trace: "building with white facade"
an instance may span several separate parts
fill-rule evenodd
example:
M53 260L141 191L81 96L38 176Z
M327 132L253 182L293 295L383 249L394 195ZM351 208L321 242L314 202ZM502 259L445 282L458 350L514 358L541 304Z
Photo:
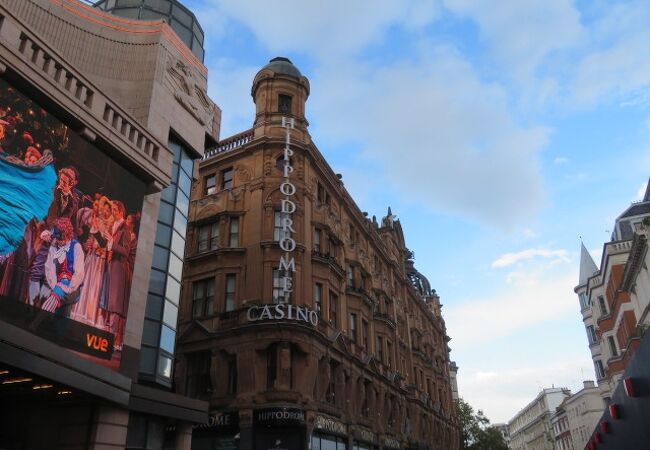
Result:
M633 203L621 213L615 222L611 241L604 243L599 269L585 247L581 244L581 257L579 282L574 291L578 294L582 316L601 396L607 402L638 346L643 333L650 323L650 275L648 271L649 256L647 240L650 229L650 184L642 200Z
M539 393L534 400L527 405L508 422L508 430L511 441L508 447L514 450L554 450L554 437L552 429L551 418L557 408L571 393L567 388L546 388Z
M584 381L582 389L565 400L563 405L566 412L567 417L574 449L583 449L586 445L594 428L596 426L605 406L599 389L593 381Z

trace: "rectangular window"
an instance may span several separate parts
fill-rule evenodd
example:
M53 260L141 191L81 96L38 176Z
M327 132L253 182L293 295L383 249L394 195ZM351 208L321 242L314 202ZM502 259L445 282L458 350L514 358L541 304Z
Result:
M238 379L237 367L236 356L230 356L228 359L228 393L233 394L237 393L237 385Z
M278 357L276 345L271 345L267 351L267 389L271 389L275 388L276 381L277 377L277 361Z
M354 269L353 267L348 265L347 270L347 283L348 287L354 287L355 283L354 282Z
M614 357L618 356L618 352L616 344L613 336L608 336L608 342L612 356L613 357Z
M273 303L286 303L290 299L285 298L285 294L283 288L283 273L278 269L273 269L272 278L273 276L272 289L272 299Z
M292 97L288 95L280 94L279 93L278 100L278 111L281 113L285 113L290 114L292 111L291 105L292 101Z
M239 247L239 217L231 217L229 227L229 247Z
M581 307L583 310L589 307L589 300L586 294L584 293L580 293L579 296Z
M222 183L222 187L221 185L222 190L231 189L233 186L233 167L222 170L221 175Z
M329 295L329 319L330 323L333 327L338 328L337 316L338 302L338 296L330 290Z
M204 182L204 191L205 195L215 194L216 190L216 176L213 174L205 177Z
M322 184L318 183L317 186L317 200L318 204L323 204L325 203L325 199L326 193L325 195L325 190Z
M280 242L281 238L288 237L289 231L283 234L283 226L282 221L285 215L280 211L275 211L274 216L274 220L273 241Z
M321 231L318 227L314 229L314 234L313 238L314 242L314 251L318 253L322 252L321 251Z
M594 326L590 325L587 327L587 331L589 343L591 345L597 343L597 336L595 331Z
M365 349L368 350L368 323L367 321L362 319L361 324L362 340L362 344Z
M189 397L200 397L210 392L211 388L210 372L211 358L210 352L196 352L187 354L187 365L186 388L186 392Z
M213 223L199 227L198 251L202 252L219 249L219 223Z
M393 367L392 358L392 344L388 339L386 343L387 351L387 355L386 362L388 367L391 368Z
M225 299L225 311L227 312L235 310L236 294L236 274L226 274Z
M349 328L350 336L351 340L355 343L357 343L357 315L353 313L350 316Z
M596 360L595 363L595 367L596 375L598 380L603 379L605 376L603 365L601 360Z
M214 315L214 279L207 279L199 281L193 283L193 317L199 317Z
M383 363L384 362L383 343L383 337L379 336L377 336L376 347L376 354L379 361Z
M322 305L322 297L323 287L321 283L315 283L314 290L314 305L315 309L319 316L321 315Z
M599 296L598 299L601 315L607 315L608 313L605 300L603 296Z

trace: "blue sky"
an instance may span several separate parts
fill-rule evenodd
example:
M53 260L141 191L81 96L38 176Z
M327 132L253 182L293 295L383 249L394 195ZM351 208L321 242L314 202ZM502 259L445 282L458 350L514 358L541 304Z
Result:
M255 110L249 92L254 74L274 56L288 56L311 82L311 94L306 107L312 137L362 209L381 218L389 205L402 223L409 248L415 251L416 263L442 297L453 359L459 364L459 394L495 422L507 421L544 387L565 386L577 391L583 379L595 378L573 286L577 285L580 235L598 263L601 249L616 216L641 194L650 173L650 4L646 1L478 0L272 1L184 1L196 13L206 32L206 64L209 69L209 94L223 110L222 138L251 127Z

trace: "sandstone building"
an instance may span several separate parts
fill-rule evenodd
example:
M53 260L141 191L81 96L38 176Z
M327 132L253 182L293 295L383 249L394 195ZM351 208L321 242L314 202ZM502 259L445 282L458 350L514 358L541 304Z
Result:
M193 161L202 156L206 144L218 140L220 110L207 96L207 70L202 62L203 50L180 38L173 20L188 21L194 33L202 32L194 16L175 0L148 2L172 19L143 21L117 17L76 0L0 0L0 254L0 449L189 449L193 424L207 421L207 403L174 393L172 382L174 348ZM112 6L135 2L109 1Z
M288 449L454 449L458 447L458 427L452 402L447 337L438 297L425 278L415 269L400 224L390 210L379 222L361 211L311 139L304 110L311 84L287 58L275 58L256 74L251 91L257 109L252 128L217 143L199 163L197 179L192 188L177 349L176 386L182 393L210 402L210 421L194 431L193 448Z

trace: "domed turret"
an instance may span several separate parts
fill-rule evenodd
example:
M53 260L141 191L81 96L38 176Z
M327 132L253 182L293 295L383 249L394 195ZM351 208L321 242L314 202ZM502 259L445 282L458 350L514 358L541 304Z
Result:
M280 127L283 117L294 118L295 131L303 133L297 133L296 137L304 142L308 141L307 127L308 123L305 117L305 103L309 95L310 88L308 79L302 75L298 68L286 57L275 57L257 73L254 79L251 92L256 108L256 114L254 123L255 137L285 134Z

